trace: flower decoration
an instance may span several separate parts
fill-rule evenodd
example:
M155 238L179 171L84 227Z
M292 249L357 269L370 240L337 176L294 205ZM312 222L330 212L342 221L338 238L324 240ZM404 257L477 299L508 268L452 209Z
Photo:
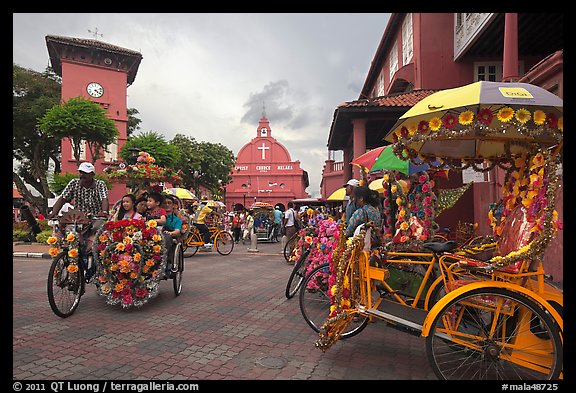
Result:
M387 224L384 228L384 237L392 241L388 245L388 249L399 250L414 250L420 248L422 243L431 238L438 228L435 221L437 198L433 191L434 185L434 180L430 178L426 171L414 173L408 179L412 187L403 187L401 183L406 183L397 171L388 171L394 175L384 175L383 185L390 185L390 195L387 186L384 187L384 211L387 218ZM395 217L391 217L392 211L390 200L395 201L397 208Z
M155 225L155 221L151 220L146 223L141 220L125 220L107 222L98 232L95 247L99 262L97 272L97 279L99 283L98 293L106 298L108 303L114 305L120 304L125 308L132 306L141 306L158 294L159 282L163 277L166 261L165 249L163 239Z
M69 259L69 263L67 267L71 281L79 280L78 270L79 272L79 264L80 236L74 227L72 226L67 229L68 232L63 235L61 234L56 234L51 236L47 239L47 243L51 246L48 252L51 257L56 257L62 252L66 252Z
M116 166L108 166L104 171L105 175L113 182L125 183L129 181L167 182L174 183L178 183L182 181L182 170L174 170L170 168L165 168L157 165L154 158L149 153L141 151L138 156L136 164L132 165L126 165L122 163Z

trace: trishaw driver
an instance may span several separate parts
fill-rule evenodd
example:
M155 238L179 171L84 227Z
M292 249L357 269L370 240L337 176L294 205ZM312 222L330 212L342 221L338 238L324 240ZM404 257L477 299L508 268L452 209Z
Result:
M88 162L83 162L78 166L79 179L72 179L66 186L47 217L48 220L53 219L58 213L66 202L71 203L75 208L83 212L99 217L107 218L109 207L108 190L105 182L94 178L94 165ZM93 225L90 229L83 234L87 252L91 251L94 238L98 227Z

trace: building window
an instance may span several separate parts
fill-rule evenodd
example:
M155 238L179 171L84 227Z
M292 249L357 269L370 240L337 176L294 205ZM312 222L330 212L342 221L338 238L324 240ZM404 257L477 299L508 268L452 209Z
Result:
M118 147L119 146L115 143L108 145L104 153L104 161L109 162L111 162L117 160Z
M481 81L487 81L498 82L502 81L503 67L503 63L500 61L496 61L492 62L474 62L474 82ZM524 74L524 70L523 61L519 61L518 66L518 75L521 76Z
M474 71L475 69L474 81L493 81L491 82L501 81L502 77L502 62L487 62L483 63L474 63Z
M376 96L383 96L385 95L384 88L384 72L382 71L379 76L378 78L377 85Z
M86 143L85 141L81 141L80 146L80 150L79 159L82 160L86 160ZM74 153L74 148L72 145L71 155L71 159L74 160L75 160Z
M285 183L280 183L280 188L285 188L286 187Z
M405 18L402 25L402 61L403 59L402 66L407 65L411 61L413 54L413 39L412 18L412 14L408 13Z
M391 82L395 73L398 69L398 55L397 42L395 42L389 54L389 66L390 76L390 80Z

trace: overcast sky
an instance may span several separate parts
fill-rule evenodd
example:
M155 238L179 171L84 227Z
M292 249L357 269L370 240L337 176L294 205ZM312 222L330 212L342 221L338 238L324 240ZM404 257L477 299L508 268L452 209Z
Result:
M197 140L224 144L235 154L255 136L263 105L274 137L289 150L292 160L300 160L302 168L309 173L310 185L306 191L314 197L318 197L323 165L328 156L327 142L334 111L341 102L357 100L390 14L280 13L156 14L90 14L58 13L38 14L13 14L13 63L41 72L50 64L44 36L55 35L79 38L95 38L108 43L140 52L143 57L134 82L128 89L128 108L137 108L141 121L139 132L154 131L164 135L168 142L178 133L193 137ZM342 154L337 152L336 159L341 160Z

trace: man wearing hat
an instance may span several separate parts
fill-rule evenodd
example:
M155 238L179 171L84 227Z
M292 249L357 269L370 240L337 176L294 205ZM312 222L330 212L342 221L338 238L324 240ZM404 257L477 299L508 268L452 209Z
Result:
M354 198L354 189L360 185L360 181L355 179L351 179L342 186L346 188L346 195L348 198L348 202L345 211L345 218L346 226L348 226L349 220L353 213L356 211L357 207Z
M75 208L87 213L91 213L97 216L107 216L109 208L108 190L104 181L100 180L94 178L94 165L88 162L83 162L78 166L79 179L72 179L66 186L59 198L54 205L47 219L51 219L58 213L65 202L71 203Z

